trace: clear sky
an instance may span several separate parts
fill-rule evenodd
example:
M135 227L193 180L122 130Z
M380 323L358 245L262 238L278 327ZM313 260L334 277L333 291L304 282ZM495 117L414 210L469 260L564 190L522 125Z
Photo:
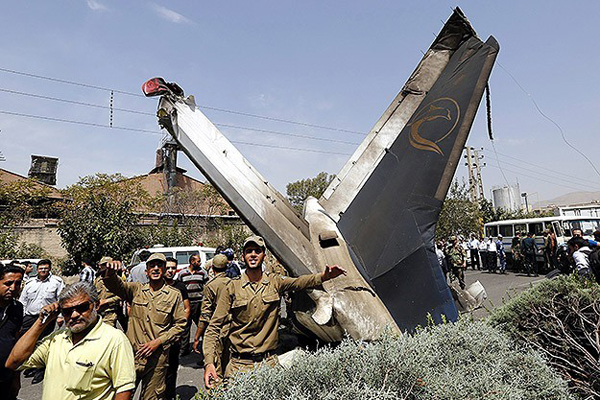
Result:
M456 5L461 7L483 40L493 34L502 47L490 80L498 160L509 182L520 181L521 190L532 194L531 200L545 199L576 190L600 191L600 178L579 154L565 145L557 128L534 108L530 94L545 114L560 125L569 141L597 162L600 119L600 57L597 46L600 5L598 1L417 1L202 1L32 0L3 3L1 18L0 111L108 125L109 110L20 95L11 91L108 106L110 92L38 79L7 72L11 70L141 94L141 83L156 75L179 83L188 94L193 94L213 123L246 128L221 127L224 134L232 141L341 153L331 154L244 145L237 146L256 168L282 192L289 181L313 176L322 171L337 173L357 145L301 138L249 130L259 129L359 143L396 95ZM6 158L0 167L26 175L32 153L59 157L58 187L77 182L78 177L97 172L119 172L127 176L146 173L153 167L154 153L161 137L155 116L115 111L113 125L157 132L153 134L64 123L0 113L0 150ZM481 107L467 144L485 149L484 183L487 194L492 186L505 184L485 129L485 108ZM115 92L114 106L154 114L157 101ZM218 108L358 132L352 133L283 123L214 110ZM180 165L196 177L202 177L182 153ZM465 176L466 168L461 164L456 176Z

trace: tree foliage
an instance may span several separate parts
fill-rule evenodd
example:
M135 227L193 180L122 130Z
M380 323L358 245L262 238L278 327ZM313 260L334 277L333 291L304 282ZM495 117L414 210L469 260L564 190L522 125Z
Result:
M470 201L467 185L463 182L453 181L450 187L446 199L443 204L442 208L436 228L436 236L439 238L446 238L453 235L462 235L466 237L473 232L480 232L483 226L482 216L479 208L477 204Z
M523 346L529 346L544 354L549 364L562 374L576 393L586 399L600 399L600 341L599 337L600 321L600 287L594 282L581 278L576 275L570 276L562 276L554 280L547 280L520 294L505 305L495 310L490 318L490 323L508 333L513 340Z
M330 175L325 172L320 172L316 177L304 179L289 183L286 188L288 199L293 207L301 214L304 203L309 196L320 198L331 182L335 177L335 175Z
M148 195L136 181L126 179L119 174L112 175L102 174L98 174L81 178L79 182L65 189L66 194L72 198L72 202L63 205L62 216L58 226L58 231L61 237L63 245L71 258L71 266L77 265L85 258L98 259L106 254L116 258L123 258L141 245L142 236L137 226L140 216L134 212L150 200Z

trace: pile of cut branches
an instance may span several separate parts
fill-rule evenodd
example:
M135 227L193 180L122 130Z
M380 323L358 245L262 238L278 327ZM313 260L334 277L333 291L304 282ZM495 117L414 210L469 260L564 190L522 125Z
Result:
M546 281L531 289L524 292L493 313L490 319L491 324L502 329L518 342L529 345L543 354L550 366L556 369L568 382L573 391L585 399L600 399L600 287L596 283L574 276L563 276L551 281Z

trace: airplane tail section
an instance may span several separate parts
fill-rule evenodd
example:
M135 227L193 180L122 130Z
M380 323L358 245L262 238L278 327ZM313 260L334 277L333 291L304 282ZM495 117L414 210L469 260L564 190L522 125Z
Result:
M442 52L447 61L440 72L417 70L401 94L400 105L392 104L369 138L355 165L362 163L362 170L350 167L322 201L326 210L334 218L339 218L338 227L347 242L354 260L386 306L401 329L412 329L417 325L426 323L427 313L439 321L444 314L449 320L456 319L457 312L437 259L433 243L437 219L455 171L499 49L498 43L492 36L484 43L478 38L458 8L432 46L422 63L435 70L433 51ZM411 98L410 87L420 75L437 76L429 88L418 94L420 99ZM386 132L388 144L377 152L377 135ZM347 192L336 195L339 190L353 190L354 196L350 199ZM415 110L408 114L406 107Z

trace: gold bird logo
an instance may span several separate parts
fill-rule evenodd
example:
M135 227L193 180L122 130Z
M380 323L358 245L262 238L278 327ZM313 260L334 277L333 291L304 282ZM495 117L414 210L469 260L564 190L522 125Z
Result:
M445 154L437 144L449 136L457 126L460 116L460 108L457 102L450 98L440 98L426 105L416 116L416 121L409 124L410 128L409 142L414 147L421 150L431 151L443 156ZM428 122L434 121L440 119L448 121L455 121L448 130L444 129L444 134L436 140L427 139L420 134L419 131L422 125ZM429 129L429 131L438 131L438 129Z

